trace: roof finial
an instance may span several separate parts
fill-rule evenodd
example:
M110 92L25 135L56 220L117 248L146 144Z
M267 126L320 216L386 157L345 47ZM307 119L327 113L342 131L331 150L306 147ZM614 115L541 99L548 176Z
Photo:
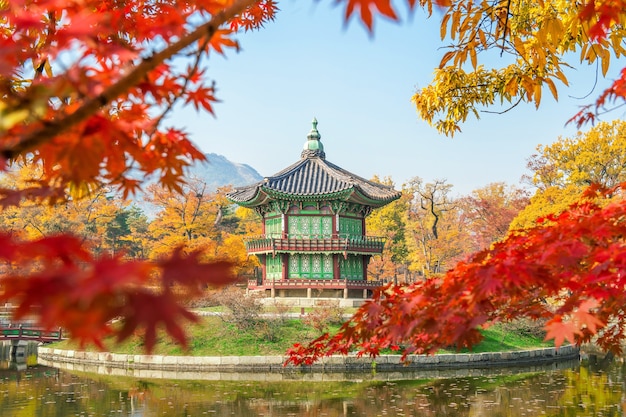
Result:
M319 140L321 137L317 129L318 120L314 117L312 121L312 128L307 137L308 140Z
M319 157L323 159L325 158L324 148L320 140L321 136L317 129L318 120L315 117L312 122L312 126L311 130L307 136L307 141L305 142L303 150L301 154L301 158L314 157Z

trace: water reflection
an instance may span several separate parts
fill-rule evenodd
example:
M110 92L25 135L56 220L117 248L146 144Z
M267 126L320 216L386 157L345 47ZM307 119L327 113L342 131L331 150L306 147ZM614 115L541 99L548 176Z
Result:
M595 368L584 362L569 369L519 373L511 372L505 375L476 376L436 379L381 380L373 378L360 381L288 381L272 382L250 381L192 381L154 380L67 372L56 368L36 367L23 372L0 371L0 416L108 416L112 415L133 416L302 416L445 416L449 417L480 416L624 416L625 370L623 363L612 363L604 369Z

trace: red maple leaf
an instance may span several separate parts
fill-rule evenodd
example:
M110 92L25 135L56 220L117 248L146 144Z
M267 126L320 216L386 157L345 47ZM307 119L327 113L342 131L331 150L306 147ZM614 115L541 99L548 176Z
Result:
M572 344L576 344L576 335L581 334L580 330L570 321L563 322L559 315L548 322L545 327L547 331L545 340L549 340L553 339L556 347L560 347L563 343L566 340Z
M348 21L352 15L357 13L357 10L360 15L359 17L361 21L365 26L369 32L373 32L373 19L375 14L378 13L394 21L398 19L398 18L393 8L390 0L337 0L338 3L344 2L346 3L345 16L345 20Z

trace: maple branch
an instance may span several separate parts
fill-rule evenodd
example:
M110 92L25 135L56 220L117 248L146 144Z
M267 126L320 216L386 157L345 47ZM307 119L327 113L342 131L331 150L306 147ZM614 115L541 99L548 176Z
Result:
M484 113L495 114L503 114L511 110L516 107L521 103L523 99L523 95L521 95L516 103L513 104L508 108L504 110L500 111L494 111L482 110L480 111Z
M176 42L168 46L161 51L143 59L131 72L114 84L105 89L102 93L82 104L76 111L57 120L45 123L41 128L29 134L15 145L0 150L0 155L7 159L13 159L19 155L39 146L86 119L131 88L139 84L147 74L158 66L195 42L203 38L211 39L219 27L241 13L258 0L235 0L231 6L212 16L209 21L201 25Z
M595 76L594 82L592 87L588 93L581 97L577 97L575 96L569 95L569 97L574 99L581 100L588 98L595 90L597 86L599 78L599 73L600 65L599 61L596 61Z
M179 93L170 101L165 109L157 119L154 124L152 129L148 136L151 137L154 135L162 121L164 120L168 113L172 111L176 103L186 92L190 82L191 78L197 74L200 64L203 50L205 49L209 42L211 38L206 38L202 44L198 49L195 55L195 59L191 71L184 77L184 81Z

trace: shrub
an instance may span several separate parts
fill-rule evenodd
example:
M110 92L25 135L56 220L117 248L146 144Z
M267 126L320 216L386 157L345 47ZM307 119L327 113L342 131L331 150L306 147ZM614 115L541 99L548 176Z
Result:
M223 306L229 311L219 316L226 322L234 324L239 330L249 330L255 328L261 319L260 315L262 310L262 306L258 299L258 296L250 295L246 295L244 290L233 286L225 288L214 297L222 307Z
M540 338L544 338L546 334L544 327L546 320L532 320L528 318L520 318L512 321L508 322L501 323L502 329L506 332L510 333L514 333L531 337Z
M345 321L344 317L345 309L339 306L339 301L320 301L316 308L310 312L306 314L303 320L305 324L310 326L321 334L327 332L330 325L335 325L343 323Z

